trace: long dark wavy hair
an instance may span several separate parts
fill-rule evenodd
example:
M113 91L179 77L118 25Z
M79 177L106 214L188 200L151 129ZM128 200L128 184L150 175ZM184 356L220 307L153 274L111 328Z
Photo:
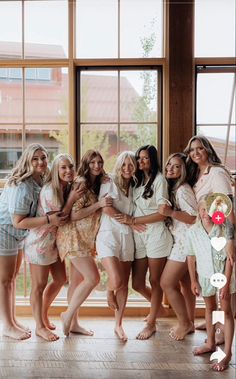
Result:
M138 162L139 156L141 151L147 151L149 156L150 162L150 170L149 175L150 177L147 183L146 183L144 191L142 197L146 199L152 197L153 195L153 190L152 185L158 173L161 172L160 165L159 163L157 150L155 146L151 145L144 145L146 146L142 146L136 151L135 156L135 157ZM144 179L144 175L143 171L139 169L139 164L138 167L135 176L136 174L137 182L136 187L138 187L143 184Z
M105 162L104 161L101 155L97 150L93 150L91 149L86 152L81 159L80 164L77 171L77 176L85 179L85 185L87 189L91 190L98 196L100 190L102 178L104 173L104 171L99 175L96 177L94 183L91 182L90 173L90 169L89 165L92 160L98 156L101 160L103 164Z
M199 169L198 165L194 162L192 160L190 156L191 146L192 142L197 141L199 141L203 147L205 149L208 156L208 161L210 166L219 166L223 168L228 172L226 168L225 168L215 150L210 142L205 136L201 135L194 135L189 141L185 149L184 148L184 152L187 156L186 165L187 170L189 174L189 182L192 187L196 182L197 182L200 170Z

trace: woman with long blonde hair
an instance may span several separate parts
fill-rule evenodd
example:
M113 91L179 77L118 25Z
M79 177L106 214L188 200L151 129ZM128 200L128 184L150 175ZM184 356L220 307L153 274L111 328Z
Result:
M15 310L15 300L16 276L19 270L21 264L22 256L23 243L29 229L49 224L54 225L58 225L64 222L64 218L58 213L48 216L35 217L40 190L41 190L44 178L48 171L47 165L48 157L47 151L42 145L34 143L26 147L15 167L10 174L0 198L0 300L1 304L0 311L0 317L3 323L3 335L19 340L27 339L31 335L29 329L20 324L16 319Z
M32 284L31 289L30 299L34 317L36 322L36 335L37 335L48 341L56 341L59 337L51 331L56 327L48 320L48 311L51 304L59 292L66 280L65 263L60 261L56 244L56 240L57 226L48 224L31 229L25 241L25 251L26 261L30 264L31 280ZM74 179L75 168L73 158L68 154L59 154L53 160L50 173L40 193L36 216L45 216L49 218L52 214L62 211L64 216L69 215L73 204L84 193L74 188L70 191L71 185ZM49 272L51 274L52 280L48 283Z
M108 275L108 305L115 310L115 332L122 341L126 341L127 337L123 329L122 322L128 294L128 284L132 262L134 258L134 244L132 228L130 226L121 224L115 219L115 215L121 212L127 215L132 215L133 211L133 195L134 177L136 169L136 162L134 152L126 151L120 154L117 159L110 180L106 183L102 184L99 197L101 197L106 194L113 199L113 205L109 207L104 207L102 212L100 228L96 240L96 247L99 258Z

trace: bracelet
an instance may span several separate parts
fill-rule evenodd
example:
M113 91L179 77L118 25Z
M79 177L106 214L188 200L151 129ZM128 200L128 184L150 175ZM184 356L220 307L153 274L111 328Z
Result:
M47 222L49 225L50 223L50 219L48 214L46 214Z

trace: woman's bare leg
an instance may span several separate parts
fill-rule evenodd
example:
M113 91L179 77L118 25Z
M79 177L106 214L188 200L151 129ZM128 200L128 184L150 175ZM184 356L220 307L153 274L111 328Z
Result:
M31 333L31 330L28 328L30 327L25 326L18 321L16 317L16 308L15 304L16 292L16 280L19 273L22 262L23 255L23 251L19 249L17 257L15 273L15 277L13 285L12 300L12 305L13 307L12 312L14 323L21 329L29 333Z
M13 298L14 294L15 282L14 284L15 279L16 265L17 259L17 255L12 256L0 256L0 300L1 304L0 309L0 317L3 323L3 335L14 339L21 340L30 338L31 334L16 325L14 319L13 314L13 310L15 307L15 297Z
M191 282L188 270L187 270L183 277L180 280L181 288L181 292L184 298L186 307L188 314L189 319L194 325L195 313L196 298L193 294L191 290Z
M127 341L127 337L123 329L122 323L123 319L124 312L127 300L128 294L128 285L130 274L131 266L132 262L120 262L121 269L123 274L123 286L119 289L117 290L116 294L116 298L118 306L118 308L115 312L115 318L116 322L115 331L119 338L123 341Z
M151 304L150 313L145 328L138 334L136 338L141 340L150 338L152 334L156 332L156 321L157 313L160 307L161 307L163 291L160 285L160 279L166 262L166 258L148 258L148 264L150 273L151 295Z
M54 341L60 338L49 330L44 322L43 313L43 297L44 291L47 285L48 278L50 266L44 266L40 265L30 264L31 280L32 283L31 288L30 301L32 308L33 315L35 319L36 323L36 327L35 331L36 335L41 337L47 341Z
M69 305L72 296L75 290L83 280L84 279L82 275L79 271L77 271L73 264L70 264L70 284L69 286L67 295L68 303ZM81 334L91 336L94 334L93 331L83 328L79 323L78 317L79 315L79 311L76 311L74 315L71 324L70 332L78 334Z
M116 291L121 288L123 284L122 279L123 275L119 259L116 257L105 257L107 258L102 258L101 262L108 275L107 292L107 301L110 308L116 310L118 309L118 305L115 291Z
M205 315L206 320L207 336L207 342L204 344L198 347L193 351L194 355L199 355L214 351L216 346L215 343L215 327L212 323L212 312L216 310L217 309L216 298L215 296L211 296L209 297L204 297L204 301L206 306Z
M49 268L52 278L52 279L47 285L43 293L43 302L42 315L44 322L44 323L47 328L52 330L56 328L54 324L50 323L49 319L48 318L48 313L50 306L58 294L64 284L65 284L66 280L66 276L65 263L59 260L53 264L50 265Z
M140 259L135 259L132 265L132 288L137 292L147 299L150 303L151 299L151 288L146 285L146 276L148 269L148 260L147 258L144 258Z
M72 296L68 307L66 311L61 314L61 317L63 325L63 331L66 336L68 336L71 328L71 324L74 316L77 312L80 306L87 298L91 292L96 286L99 282L100 279L99 274L97 267L93 258L89 256L90 257L77 257L72 259L71 262L74 266L76 270L78 270L83 277L83 280L74 291Z
M163 272L161 278L161 286L163 290L166 294L171 305L176 314L178 321L178 325L170 330L170 336L174 339L179 340L183 340L186 335L194 329L193 322L189 318L184 297L180 290L179 282L182 277L186 274L187 270L187 263L177 262L172 260L168 260L166 264Z

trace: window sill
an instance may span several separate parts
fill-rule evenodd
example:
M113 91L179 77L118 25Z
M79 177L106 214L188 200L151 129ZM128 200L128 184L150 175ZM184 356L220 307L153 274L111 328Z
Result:
M114 311L108 308L105 298L99 298L97 299L89 299L81 306L80 311L80 316L95 317L110 317L114 315ZM148 315L150 307L148 302L142 299L131 299L127 302L127 306L125 312L125 317L144 317ZM16 311L18 316L32 316L32 312L31 307L28 300L23 298L18 298L16 302ZM61 312L65 311L67 307L66 299L62 299L54 302L50 309L49 314L52 316L59 316ZM203 300L199 299L196 305L196 317L204 317L205 309ZM175 315L173 311L170 307L165 307L165 315L162 317L174 317Z

